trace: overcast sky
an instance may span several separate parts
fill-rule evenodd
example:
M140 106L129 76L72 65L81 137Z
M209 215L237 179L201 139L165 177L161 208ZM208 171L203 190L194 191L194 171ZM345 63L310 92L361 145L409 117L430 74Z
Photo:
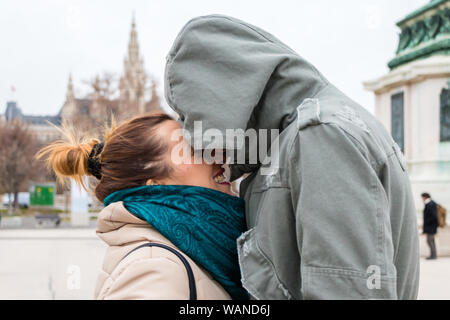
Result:
M7 100L15 99L25 114L56 114L64 102L68 77L72 73L77 96L81 97L87 89L83 82L104 71L121 74L128 43L132 15L135 10L139 42L146 70L159 80L159 89L162 94L165 57L177 33L190 18L201 15L216 13L230 15L261 27L279 38L316 66L329 80L355 100L372 111L374 103L373 94L363 89L362 81L378 77L389 71L385 65L394 55L397 44L398 30L394 23L430 0L291 0L264 1L260 0L224 0L220 1L204 0L177 1L171 0L132 0L122 1L100 0L79 0L75 1L57 0L1 0L0 5L0 113L4 112ZM16 87L16 92L12 93L11 86Z

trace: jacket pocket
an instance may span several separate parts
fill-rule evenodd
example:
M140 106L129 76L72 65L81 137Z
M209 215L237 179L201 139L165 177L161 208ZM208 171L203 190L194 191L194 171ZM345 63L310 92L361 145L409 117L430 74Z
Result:
M315 300L319 299L326 300L359 300L363 299L372 300L397 300L397 286L396 273L391 276L377 274L375 268L368 268L367 273L350 270L342 269L319 267L309 267L303 266L302 271L303 278L302 281L302 292L304 300ZM347 287L347 291L342 289Z
M268 300L290 300L294 298L280 281L276 274L273 266L258 246L256 236L256 232L255 228L252 228L237 239L239 262L242 278L242 283L244 287L254 299L261 300L261 299Z

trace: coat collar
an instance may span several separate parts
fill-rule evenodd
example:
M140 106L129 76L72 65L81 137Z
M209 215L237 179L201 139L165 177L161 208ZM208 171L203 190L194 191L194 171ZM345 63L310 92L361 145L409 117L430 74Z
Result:
M153 228L146 221L142 220L131 213L124 207L123 202L115 202L104 208L99 214L97 225L96 233L104 242L110 246L122 246L136 242L143 241L150 241L162 243L173 247L172 243Z

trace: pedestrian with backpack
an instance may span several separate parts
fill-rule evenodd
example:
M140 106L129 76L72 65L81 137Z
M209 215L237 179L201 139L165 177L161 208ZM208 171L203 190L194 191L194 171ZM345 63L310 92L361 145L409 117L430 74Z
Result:
M438 208L437 210L438 205L431 198L430 193L422 193L422 199L425 205L423 213L423 234L426 234L427 238L427 243L430 249L430 255L426 260L432 260L437 259L437 255L435 241L435 236L437 232L438 222Z

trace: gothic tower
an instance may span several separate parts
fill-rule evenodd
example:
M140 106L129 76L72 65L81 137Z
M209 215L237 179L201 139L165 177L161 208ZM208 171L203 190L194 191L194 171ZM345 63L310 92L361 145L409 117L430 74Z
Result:
M66 99L64 104L60 112L60 116L64 119L70 119L77 111L77 104L76 104L72 79L72 75L70 74L69 76L66 95Z
M90 120L98 122L104 122L113 113L119 120L124 119L151 111L161 111L160 106L160 100L158 95L155 81L148 79L144 67L143 59L140 55L135 20L133 15L127 53L123 63L123 72L119 82L119 97L116 96L116 82L113 77L109 79L105 74L105 79L100 79L98 75L92 83L90 84L93 90L90 94L81 99L75 98L74 91L71 75L69 79L67 87L66 99L59 115L63 119L79 122L88 126Z
M129 109L135 109L132 111L139 113L144 113L146 108L145 95L146 77L143 60L139 52L139 45L137 37L136 25L134 16L133 16L129 42L128 47L128 52L127 56L124 60L124 71L119 83L120 97L120 109L126 108Z

